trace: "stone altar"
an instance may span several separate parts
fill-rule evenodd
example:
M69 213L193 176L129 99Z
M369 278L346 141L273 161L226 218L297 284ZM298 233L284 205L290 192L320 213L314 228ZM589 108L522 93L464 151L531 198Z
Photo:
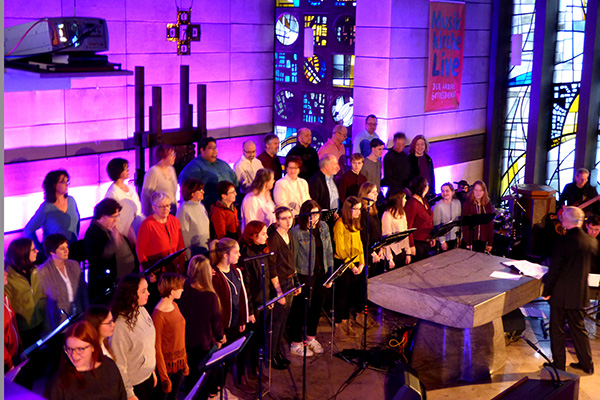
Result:
M498 279L489 276L494 271L511 272L501 262L509 259L461 249L455 249L370 279L368 289L370 301L384 308L420 319L414 344L411 365L419 374L419 378L426 384L443 385L459 381L475 381L488 378L491 374L504 366L506 353L501 316L539 297L541 293L541 280L523 276L518 280Z

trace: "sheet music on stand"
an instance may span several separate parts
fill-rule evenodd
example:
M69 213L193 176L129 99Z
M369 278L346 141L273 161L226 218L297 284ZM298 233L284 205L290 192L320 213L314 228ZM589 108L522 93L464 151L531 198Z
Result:
M588 286L593 287L600 287L600 274L598 274L590 273L588 276Z
M265 304L267 308L272 304L276 302L280 299L285 297L293 292L302 288L302 287L306 285L303 283L298 286L291 289L284 293L270 300ZM257 310L261 312L264 308L263 305L260 305Z
M328 222L334 215L337 211L339 209L335 208L333 209L325 210L322 212L321 219L326 222Z
M548 267L533 263L526 260L512 260L501 262L501 264L508 267L512 270L520 274L538 279L541 279L548 271Z
M349 261L344 263L335 271L332 274L323 284L324 288L325 287L330 283L342 275L342 274L355 260L355 259L359 256L355 255Z

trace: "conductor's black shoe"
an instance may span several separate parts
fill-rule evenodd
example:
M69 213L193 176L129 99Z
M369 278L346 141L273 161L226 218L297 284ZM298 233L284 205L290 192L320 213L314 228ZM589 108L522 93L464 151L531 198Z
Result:
M579 362L577 363L570 363L569 366L575 369L582 370L584 373L589 374L594 374L594 367L593 363L589 368L584 368Z
M275 360L279 363L283 365L289 366L291 363L291 361L284 356L282 352L278 352L275 356Z
M273 369L280 370L284 370L288 368L288 366L281 363L275 358L271 360L271 365Z

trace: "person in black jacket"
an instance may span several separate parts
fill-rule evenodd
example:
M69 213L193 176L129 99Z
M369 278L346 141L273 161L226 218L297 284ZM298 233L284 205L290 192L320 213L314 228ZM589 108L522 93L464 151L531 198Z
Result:
M325 154L319 161L320 171L315 174L309 181L309 190L311 199L316 201L323 210L334 209L339 209L339 193L334 180L334 177L340 169L338 161L336 157L330 154Z
M405 190L403 189L409 186L411 173L411 166L408 154L404 152L406 140L406 134L399 132L394 135L393 147L386 153L383 159L384 177L382 184L384 186L388 186L388 194L392 193L398 190Z
M105 198L95 206L93 220L85 234L84 241L86 255L89 263L88 290L90 303L97 302L108 304L110 299L102 297L108 289L113 288L121 277L138 269L139 265L134 249L129 240L118 231L116 224L119 213L122 208L118 202L111 198Z
M311 146L312 140L312 133L310 129L306 128L300 128L297 133L297 144L288 153L288 157L293 155L301 157L302 161L301 170L299 174L300 177L308 181L319 171L319 157L317 151Z
M579 168L575 174L574 181L566 185L565 186L560 196L557 206L558 211L563 205L574 206L578 206L581 204L598 196L597 190L589 184L589 179L590 171L584 168ZM600 213L600 204L596 201L583 209L587 216L591 213L596 214Z
M573 368L579 369L589 374L593 374L594 369L589 340L584 324L584 308L589 304L588 275L596 259L598 251L598 242L582 230L584 215L583 211L575 207L565 207L562 216L562 224L567 231L565 235L558 238L555 244L548 273L543 278L544 285L543 298L550 302L550 330L551 348L555 367L562 370L566 369L565 338L564 325L566 321L569 326L578 362L569 364Z
M411 169L411 174L409 179L409 183L415 178L419 176L425 177L429 183L430 189L427 198L435 197L435 179L434 168L432 160L428 154L429 150L429 144L424 135L418 135L413 138L409 147L409 158Z

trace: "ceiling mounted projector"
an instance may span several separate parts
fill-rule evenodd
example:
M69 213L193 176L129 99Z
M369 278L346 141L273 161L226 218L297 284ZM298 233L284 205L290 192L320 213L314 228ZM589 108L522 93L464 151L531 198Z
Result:
M5 57L27 57L49 53L56 54L79 52L101 52L109 49L108 31L105 19L86 17L56 17L54 18L45 18L32 22L5 28L4 41Z

